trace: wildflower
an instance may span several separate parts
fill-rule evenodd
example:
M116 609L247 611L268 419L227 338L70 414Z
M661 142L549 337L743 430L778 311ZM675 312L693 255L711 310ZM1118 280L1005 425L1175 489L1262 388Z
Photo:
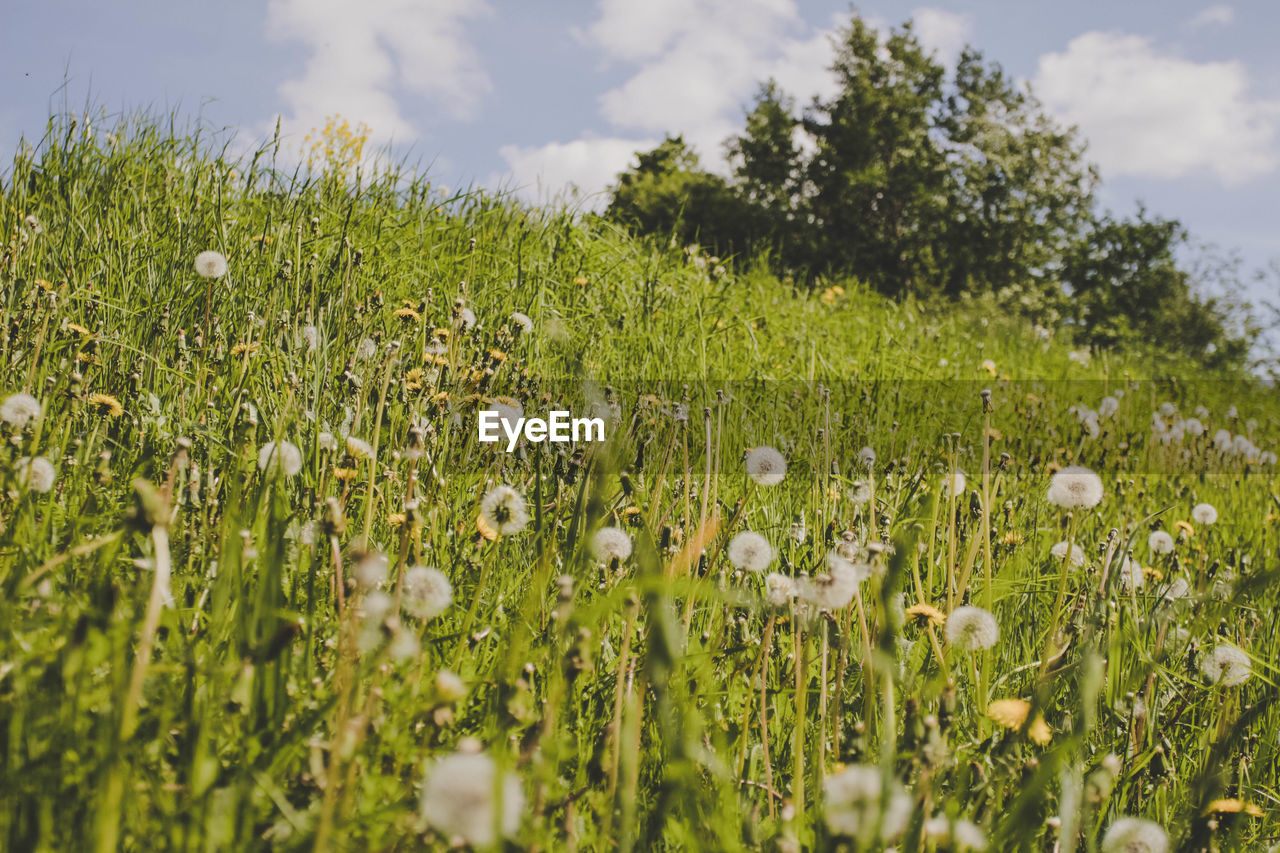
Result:
M1101 853L1167 853L1169 846L1168 835L1161 826L1151 821L1134 817L1120 817L1113 822L1103 836L1100 848Z
M906 826L911 810L912 800L899 783L891 779L887 788L882 770L874 765L853 765L823 780L826 824L833 833L853 837L869 846L877 837L884 839L890 839L900 834Z
M373 455L373 449L368 443L354 436L348 436L345 441L346 453L354 459L359 460L370 459Z
M923 826L923 833L926 840L942 845L947 849L958 851L982 851L986 849L987 840L981 828L969 820L962 818L950 822L945 815L939 814L926 821Z
M763 486L771 486L780 483L785 476L787 468L786 460L779 451L769 446L759 446L748 451L745 458L745 465L748 476L756 483Z
M436 691L439 698L446 702L456 702L465 696L467 691L466 684L460 676L450 670L443 669L437 672L435 680Z
M449 839L458 838L476 847L485 847L495 843L494 830L496 824L505 838L514 835L518 829L525 798L515 775L504 774L499 781L497 767L489 755L458 752L438 760L428 771L421 798L421 813L424 820ZM494 798L500 786L501 792L500 814Z
M909 619L937 627L942 626L946 621L946 616L941 610L927 603L919 602L906 609L905 616Z
M800 586L800 596L816 607L826 610L841 610L851 602L859 584L868 576L869 572L841 556L835 551L830 551L826 558L826 572L810 580L803 581Z
M421 315L414 309L408 305L397 309L393 312L395 316L407 324L410 325L418 323L421 319Z
M1089 509L1095 507L1102 500L1104 492L1102 482L1099 476L1087 468L1079 466L1070 466L1055 473L1050 481L1047 498L1050 504L1065 509Z
M1119 400L1114 396L1107 395L1100 403L1097 412L1098 416L1104 418L1108 418L1115 414L1119 408Z
M855 481L853 488L849 493L849 498L852 503L859 505L867 503L872 498L872 491L870 485L862 481Z
M1193 437L1198 437L1204 434L1205 428L1201 420L1193 417L1185 420L1182 425L1182 428L1185 433Z
M373 551L366 554L357 562L353 572L354 577L360 587L367 590L373 589L385 582L387 578L389 561L386 555L377 551Z
M981 369L987 372L994 377L997 372L997 368L995 362L989 359L988 359L981 362Z
M1234 447L1232 435L1227 429L1218 429L1213 436L1213 442L1216 448L1222 452L1230 452Z
M329 452L333 452L337 450L337 442L331 432L323 431L317 435L317 445L322 451Z
M199 253L196 257L194 264L197 274L201 277L209 279L221 278L227 271L227 258L219 252L211 250Z
M1198 523L1202 525L1209 525L1217 522L1218 514L1216 508L1210 504L1206 503L1198 503L1192 510L1192 518Z
M1145 582L1145 571L1139 563L1128 556L1123 556L1120 561L1118 567L1121 588L1124 593L1134 592L1142 588Z
M102 393L96 393L87 398L87 404L99 414L103 416L117 417L123 414L123 408L119 401L114 397L110 395Z
M1070 542L1064 540L1057 543L1051 547L1050 552L1053 557L1059 560L1066 560L1069 552L1071 565L1074 567L1081 567L1087 562L1087 558L1082 547L1078 543Z
M864 446L859 452L857 457L859 465L865 468L869 469L873 468L876 460L876 453L870 446Z
M590 543L590 550L594 557L602 562L609 563L616 559L620 562L624 561L631 555L633 546L631 537L622 528L607 526L599 529L593 536Z
M355 355L358 360L367 360L373 357L376 353L376 344L371 338L365 337L358 344L356 350Z
M308 352L313 352L317 348L318 342L318 330L316 326L312 325L305 325L301 331L301 335Z
M477 319L475 314L470 308L462 307L457 314L457 319L459 326L463 329L471 329L476 325Z
M1233 814L1244 813L1254 817L1261 817L1263 813L1261 808L1255 804L1248 803L1236 798L1218 799L1211 802L1205 810L1204 814Z
M1189 523L1183 520L1178 520L1174 522L1174 529L1176 530L1187 538L1192 538L1195 534L1194 527Z
M735 535L728 545L727 554L730 561L737 568L755 572L762 572L774 560L774 552L768 540L760 534L749 530L745 530Z
M1015 698L993 700L988 707L987 716L1004 727L1013 730L1020 730L1026 722L1030 709L1030 704L1024 700ZM1029 727L1027 733L1029 738L1038 745L1047 745L1051 739L1051 730L1042 715L1037 715Z
M994 646L999 638L999 627L993 615L984 609L969 604L957 608L948 616L945 629L945 636L948 643L963 651L985 649Z
M15 393L6 398L0 406L0 420L19 428L25 427L29 423L39 418L42 413L41 403L34 397L25 393Z
M520 329L521 333L526 335L532 333L534 326L530 317L523 313L519 312L513 312L510 316L510 320Z
M1150 550L1155 554L1164 554L1171 553L1174 549L1174 539L1167 531L1161 530L1155 530L1148 536L1148 545Z
M402 608L411 616L424 621L429 620L443 613L450 605L453 599L452 585L446 575L438 569L424 566L414 566L406 571L403 579L402 596Z
M795 582L788 576L773 571L765 577L766 600L769 605L776 608L784 608L799 594L799 590Z
M499 485L487 492L481 501L480 512L481 516L492 529L503 535L510 535L518 532L526 526L529 520L524 497L509 485Z
M30 491L45 493L51 490L55 482L56 474L54 467L50 461L43 456L21 458L13 465L17 481Z
M1201 672L1210 684L1227 687L1237 686L1246 682L1252 673L1251 658L1238 648L1229 644L1217 644L1200 661Z
M258 454L258 466L260 470L266 470L273 460L279 465L279 469L288 477L292 477L300 472L303 464L302 455L298 447L290 442L286 441L277 442L273 441L263 445Z
M942 486L945 493L953 496L962 494L965 490L967 486L967 478L963 472L957 470L944 479Z

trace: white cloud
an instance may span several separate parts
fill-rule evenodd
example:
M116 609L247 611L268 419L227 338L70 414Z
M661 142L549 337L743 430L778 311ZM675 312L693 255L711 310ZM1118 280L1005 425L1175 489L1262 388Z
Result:
M364 0L357 7L343 0L270 0L267 10L267 35L277 41L302 41L311 52L300 75L281 84L278 90L286 105L285 128L298 135L324 123L325 117L336 113L351 121L370 125L374 142L413 140L419 133L405 117L399 98L401 91L430 99L454 119L473 117L480 97L491 89L491 83L465 33L465 20L488 13L487 6L475 0L434 0L430 4L406 0Z
M1277 166L1277 130L1280 123L1280 102L1257 99L1251 95L1249 75L1241 62L1196 62L1159 51L1147 37L1091 31L1072 40L1065 51L1042 56L1032 85L1046 106L1062 120L1078 125L1090 144L1090 156L1102 167L1104 175L1128 175L1166 179L1207 172L1229 185L1272 172Z
M972 32L972 21L970 16L930 7L915 9L912 14L917 38L926 51L935 53L938 60L949 67L954 65Z
M509 145L500 148L499 153L507 164L517 192L521 197L534 202L550 200L572 186L580 192L586 206L599 211L609 200L600 194L608 185L615 182L617 175L626 169L637 152L651 149L659 143L656 139L595 138L589 137L566 142L554 142L541 146L528 147Z
M1187 22L1187 26L1192 29L1197 29L1208 26L1216 25L1227 26L1234 22L1235 15L1234 8L1225 4L1216 4L1201 11Z

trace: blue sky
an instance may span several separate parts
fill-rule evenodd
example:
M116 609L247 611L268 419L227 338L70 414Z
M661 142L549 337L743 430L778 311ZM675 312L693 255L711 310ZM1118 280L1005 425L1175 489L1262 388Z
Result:
M220 3L48 1L10 4L0 42L0 150L11 152L20 135L38 138L50 110L81 109L89 101L109 111L146 107L198 116L212 129L235 129L246 145L267 135L277 115L295 141L333 112L371 125L375 139L430 165L439 182L514 187L527 198L540 199L574 182L590 203L636 150L653 145L665 132L682 132L717 169L720 139L737 128L757 81L772 75L803 102L827 85L828 34L851 13L848 3L825 0L529 0L503 3L468 0L274 0ZM1205 0L1041 2L1037 0L935 0L921 5L866 2L857 7L864 17L888 26L914 17L920 37L945 60L967 41L1032 85L1054 115L1081 128L1104 178L1103 203L1129 213L1140 199L1154 212L1181 219L1197 237L1240 252L1251 268L1280 257L1280 53L1274 49L1280 10L1274 0L1222 3Z

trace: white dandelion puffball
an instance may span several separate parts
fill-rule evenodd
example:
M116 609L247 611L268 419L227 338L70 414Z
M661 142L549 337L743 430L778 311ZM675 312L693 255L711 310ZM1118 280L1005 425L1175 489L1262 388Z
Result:
M466 684L460 676L450 670L442 669L437 674L435 680L435 687L440 698L447 702L455 702L466 696L467 691Z
M1201 672L1210 684L1227 687L1237 686L1246 682L1252 673L1251 658L1238 648L1229 644L1217 644L1200 661Z
M306 346L308 352L314 352L318 345L318 330L316 326L312 325L307 325L302 328L301 334L303 341Z
M10 424L15 427L22 428L40 417L42 413L41 403L34 397L25 393L15 393L6 398L0 406L0 420Z
M494 831L498 804L494 802L498 787L497 780L498 770L493 760L486 754L455 753L437 761L429 768L421 799L421 813L424 820L448 839L458 838L477 847L489 846L495 842ZM500 818L496 821L504 837L514 836L518 829L524 805L524 797L518 780L513 774L504 774L501 780Z
M763 572L774 559L774 552L768 540L761 534L748 530L744 530L733 537L728 545L727 554L731 563L737 568L753 572Z
M1150 550L1155 554L1166 554L1171 553L1174 549L1175 543L1173 538L1167 531L1161 530L1156 530L1151 533L1148 538L1148 545Z
M362 589L371 590L377 587L387 580L389 561L386 555L380 552L374 551L363 556L357 563L353 571L353 575L357 583Z
M1100 848L1101 853L1167 853L1169 846L1169 840L1166 832L1160 825L1148 820L1134 817L1120 817L1113 822L1103 836Z
M1070 543L1064 540L1057 543L1051 547L1050 552L1053 557L1059 560L1066 560L1069 552L1071 565L1075 567L1081 567L1087 562L1087 558L1081 545L1075 542Z
M858 461L861 466L868 469L873 468L876 460L876 454L873 448L865 446L858 452Z
M886 791L882 769L873 765L853 765L840 772L826 777L823 781L824 811L827 825L834 834L852 837L866 844L875 841L877 825L880 830L878 834L881 839L887 840L898 836L905 828L911 812L912 800L899 783L892 779Z
M1170 402L1165 402L1159 407L1159 411L1162 416L1166 418L1173 418L1177 411L1176 405Z
M1205 427L1200 419L1194 417L1186 419L1183 423L1183 429L1186 434L1195 437L1199 437L1205 433Z
M955 609L947 618L945 625L945 637L948 643L963 651L987 649L995 645L999 638L999 626L994 616L986 610L973 605L964 605Z
M1101 400L1097 412L1098 416L1104 418L1108 418L1115 414L1119 408L1119 400L1114 396L1108 395Z
M1143 587L1145 580L1145 574L1142 567L1137 561L1127 556L1120 559L1118 567L1121 588L1124 593L1135 592Z
M321 431L317 437L317 445L322 451L333 452L337 450L338 444L333 434L327 431Z
M1233 446L1233 439L1230 432L1225 429L1218 429L1213 436L1213 442L1216 448L1222 452L1228 452L1232 450Z
M301 471L303 463L301 452L297 446L288 441L272 442L264 444L258 454L258 469L265 471L273 464L277 465L279 470L286 476L293 477Z
M525 499L520 493L510 486L503 484L495 487L485 494L481 502L480 509L481 515L490 528L502 535L514 534L524 529L529 520Z
M819 609L834 611L841 610L850 604L860 583L869 576L869 571L852 562L833 550L826 555L826 573L819 575L811 580L802 580L799 589L800 597Z
M360 360L367 360L372 358L376 353L377 345L371 338L365 337L358 343L355 353L356 358Z
M1098 475L1089 469L1081 466L1070 466L1055 473L1051 479L1047 494L1047 498L1050 504L1065 509L1091 509L1101 502L1104 492L1102 480Z
M765 577L766 600L769 605L776 608L784 608L799 594L799 590L793 579L786 575L772 571Z
M982 829L969 820L961 818L951 823L945 815L939 814L926 821L923 826L923 835L926 840L939 844L951 843L949 849L959 851L985 851L987 844L987 839Z
M1194 521L1202 525L1210 525L1216 522L1218 518L1218 513L1216 509L1213 505L1206 503L1198 503L1192 510L1191 515Z
M942 486L944 492L951 496L957 496L962 494L965 490L967 486L967 479L965 474L958 470L944 478Z
M475 313L470 308L464 307L458 313L457 320L460 327L465 330L469 330L475 326L477 321Z
M510 316L511 321L520 329L522 334L530 334L533 330L534 326L530 317L522 312L513 312Z
M787 468L786 460L781 453L771 446L759 446L748 451L745 458L745 466L748 476L756 483L763 486L772 486L778 484L784 479Z
M605 526L596 531L590 542L590 551L595 558L602 562L609 563L616 559L620 562L625 561L632 553L633 544L630 535L623 529L617 527Z
M373 448L365 441L354 436L348 436L345 441L345 447L347 454L356 460L365 460L373 457Z
M15 463L14 470L17 480L30 491L45 493L49 492L55 483L56 475L54 467L50 461L43 456L33 457L25 457L20 459Z
M415 566L406 571L403 581L402 596L402 606L405 612L411 616L424 621L432 619L444 612L451 605L453 598L453 587L446 575L438 569L424 566Z
M201 277L210 279L220 278L227 273L228 266L226 257L219 252L213 250L209 250L200 253L196 256L194 264L197 274Z

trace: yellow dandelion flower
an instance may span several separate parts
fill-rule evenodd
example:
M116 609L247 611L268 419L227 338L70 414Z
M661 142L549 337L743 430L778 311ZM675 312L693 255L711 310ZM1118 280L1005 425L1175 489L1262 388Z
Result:
M1189 522L1182 520L1177 520L1174 524L1175 529L1185 534L1188 539L1195 535L1194 527Z
M580 286L586 286L589 282L589 278L582 276L580 276L574 279L574 284Z
M1046 745L1051 741L1052 735L1049 727L1042 715L1038 715L1032 723L1028 730L1028 737L1036 744L1042 746Z
M1149 579L1156 581L1160 581L1163 580L1163 573L1154 567L1147 566L1142 569L1144 576Z
M406 515L403 513L390 513L387 517L388 524L393 528L402 526L406 520Z
M230 353L232 357L238 357L243 355L247 355L251 356L257 353L260 345L255 342L246 343L241 341L232 347Z
M497 363L504 362L507 358L507 353L495 348L488 350L487 354L490 360Z
M820 299L823 303L829 306L834 304L838 295L833 288L829 287L822 292Z
M483 513L477 515L475 525L481 537L488 541L496 541L498 537L498 533L485 519Z
M980 366L981 369L987 372L990 376L995 377L997 374L997 367L994 361L988 359L983 361Z
M1046 472L1051 474L1062 470L1062 465L1056 462L1049 462L1045 467Z
M1030 704L1025 700L1014 698L993 700L989 705L987 711L987 716L1001 725L1009 729L1020 729L1025 722L1030 710Z
M1261 808L1255 804L1245 802L1236 798L1229 798L1225 799L1217 799L1211 802L1203 814L1234 814L1242 812L1254 817L1261 817L1263 813Z
M1012 547L1022 544L1024 537L1017 531L1010 530L1005 533L1001 540L1002 544Z
M123 408L120 402L114 397L110 395L101 393L95 393L86 400L87 404L99 414L104 416L117 417L123 414Z
M411 307L405 306L395 310L393 314L407 324L415 324L421 320L421 315Z
M355 479L358 475L359 471L355 468L335 467L333 472L336 479L344 481L350 481Z
M93 338L93 332L86 327L80 324L72 322L68 322L66 326L67 330L76 334L83 338Z
M1002 432L993 427L987 430L987 434L992 441L1000 441L1003 437Z
M404 381L406 389L410 391L417 391L423 388L422 379L423 372L421 368L413 368L406 372L404 376Z
M447 339L450 334L450 330L446 328L434 328L431 336L442 339Z
M273 245L274 239L271 235L254 235L250 240L251 243L258 244L265 246Z
M946 615L939 609L927 603L919 602L906 609L905 613L908 619L937 627L942 626L946 620Z

